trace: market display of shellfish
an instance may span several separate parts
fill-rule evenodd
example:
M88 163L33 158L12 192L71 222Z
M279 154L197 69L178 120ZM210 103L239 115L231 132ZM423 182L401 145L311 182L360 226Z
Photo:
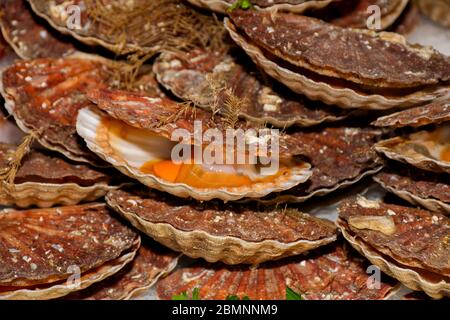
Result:
M20 207L29 207L33 205L41 207L51 207L55 205L73 205L83 201L93 201L104 196L108 191L119 187L112 182L108 172L103 172L84 164L69 162L63 158L48 154L35 150L27 153L20 161L20 165L16 172L8 171L11 161L13 161L17 152L17 146L0 143L0 172L4 175L10 175L10 179L14 180L9 184L7 180L0 188L0 205L14 205Z
M131 222L139 229L164 245L194 258L200 257L210 262L222 261L228 264L237 264L242 263L253 264L299 254L334 241L336 237L334 224L326 220L319 219L295 210L271 209L255 209L238 205L224 205L217 203L199 204L195 202L188 202L158 194L132 193L119 190L107 195L107 204Z
M7 211L1 213L0 224L1 253L2 257L0 271L0 299L49 299L64 296L74 291L83 289L116 273L132 260L138 250L140 242L139 236L132 230L108 214L108 210L104 204L89 204L85 205L23 211ZM81 276L77 283L67 284L63 282L70 280L70 276L78 272Z
M450 292L449 271L450 271L448 243L450 232L450 223L449 218L441 214L425 210L383 203L379 201L369 200L363 197L349 199L340 205L338 224L344 236L350 243L354 247L380 269L414 290L420 290L435 298L439 298L443 296L449 296Z
M450 115L449 0L19 0L0 0L0 300L110 300L442 300L450 298ZM230 303L230 314L259 315L267 303ZM179 301L168 316L211 316L212 310L191 309Z

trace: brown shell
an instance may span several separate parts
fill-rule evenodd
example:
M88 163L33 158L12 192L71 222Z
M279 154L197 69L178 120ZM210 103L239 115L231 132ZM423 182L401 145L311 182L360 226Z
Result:
M0 23L2 32L4 37L18 55L23 59L30 59L48 57L60 57L73 53L75 49L73 45L66 40L62 40L60 36L55 35L52 31L45 28L32 13L25 0L7 1L0 3L1 16Z
M450 28L450 2L447 0L417 0L417 4L422 12L429 17L434 21L446 27Z
M410 1L408 5L402 14L397 20L389 29L389 31L398 33L405 36L413 32L417 26L421 24L421 16L420 11L416 3Z
M324 195L338 189L355 183L364 177L378 172L382 167L382 161L373 149L373 145L381 136L381 132L377 130L360 128L342 127L328 128L315 132L297 132L292 134L293 140L296 140L300 149L298 154L306 158L312 165L312 176L307 182L284 192L271 195L262 199L258 199L259 202L269 203L286 202L302 202L314 196Z
M211 37L220 36L221 30L217 27L215 18L201 14L177 0L105 0L100 2L91 0L57 0L53 1L41 0L29 0L32 10L39 16L46 20L50 25L61 33L70 35L81 42L92 46L99 45L118 54L125 54L135 52L155 52L175 46L189 48L193 46L204 45L207 38L202 38L201 32L212 32ZM80 26L70 27L68 23L71 22L71 6L79 7L80 19Z
M377 201L371 201L361 197L352 198L342 203L339 209L339 217L338 224L347 240L373 263L378 266L385 272L401 281L407 286L414 290L423 290L428 294L434 297L450 294L450 284L449 280L450 268L450 250L448 250L450 230L450 220L441 214L419 209L388 204Z
M344 1L338 2L335 8L332 4L331 7L332 11L337 10L343 13L330 22L341 27L354 28L367 28L367 22L369 18L373 13L367 9L371 6L379 6L381 17L381 23L380 28L376 31L384 30L390 27L400 16L408 4L409 0L391 0L387 1L383 0L366 0L348 1Z
M106 173L82 164L75 164L61 158L33 150L22 159L21 164L15 176L15 180L13 185L5 185L0 188L0 205L15 205L19 207L28 207L34 205L41 207L50 207L56 205L73 205L83 201L93 201L103 196L110 190L118 188L111 183L110 178ZM9 168L8 159L12 157L17 146L0 143L0 173Z
M382 171L373 177L374 180L387 190L408 201L413 204L422 206L430 210L450 214L450 183L450 175L441 173L439 174L433 174L429 172L419 171L415 168L410 170L403 168L393 167Z
M219 93L215 93L215 87L220 86L219 91L228 89L232 90L233 94L244 102L239 115L249 120L261 123L267 123L280 127L287 127L292 125L311 126L327 121L337 121L345 118L348 113L333 109L320 102L313 102L302 96L294 93L278 83L270 83L263 74L253 67L244 67L249 61L240 61L234 56L230 54L225 55L218 52L210 52L203 50L194 50L187 53L162 53L154 63L154 71L159 82L166 88L182 99L194 101L199 106L213 108L220 113L223 112Z
M312 9L320 9L327 6L331 3L337 0L250 0L251 4L258 10L276 10L287 11L297 13L301 13L307 10ZM236 2L233 0L186 0L190 3L202 8L205 8L217 12L223 13L227 13L227 10Z
M421 131L405 137L397 137L381 141L375 145L375 149L389 158L410 164L421 169L429 171L450 173L450 125L444 125L432 131Z
M0 112L0 143L13 144L20 144L24 136L24 134L16 125L14 121L14 120L9 119L5 118Z
M177 265L179 254L169 250L149 241L144 241L142 245L137 252L135 259L116 274L99 283L93 285L84 290L75 292L63 298L65 299L74 300L110 300L129 299L138 296L153 286L159 279L173 270Z
M443 83L439 86L428 86L419 88L401 89L381 89L367 86L362 87L349 81L346 77L340 78L328 77L290 65L284 61L275 58L244 36L238 33L237 29L229 20L225 18L225 26L236 43L243 48L256 64L268 74L281 82L293 91L304 95L313 100L320 100L326 103L344 108L385 109L396 107L407 107L417 105L431 100L444 94L448 89L448 84ZM352 35L357 38L365 36L378 43L387 43L386 48L402 48L406 53L404 38L398 34L390 33L381 33L376 36L372 32L361 30L349 29ZM416 49L425 56L438 53L429 49ZM368 50L366 46L362 50L379 52L375 50ZM313 18L301 17L298 19L311 19ZM334 56L336 61L336 55L329 54L328 57ZM322 45L330 41L321 41ZM352 49L352 54L359 51ZM360 53L360 57L367 55ZM383 57L378 53L376 57ZM404 57L398 61L405 61ZM330 27L340 30L339 27ZM323 70L327 70L322 66Z
M77 54L70 57L58 59L45 58L28 61L18 61L2 72L0 90L6 102L5 106L9 113L13 115L19 127L25 132L35 134L38 141L48 149L60 152L72 160L97 164L101 163L98 158L87 149L76 133L75 123L78 112L81 108L93 104L84 96L87 89L105 86L110 73L105 59L85 54Z
M374 122L372 124L379 127L387 127L398 128L407 126L416 127L431 124L438 124L443 122L450 121L450 97L442 100L437 100L425 105L401 111L385 116L379 118Z
M386 34L381 35L374 33L336 27L317 19L303 16L284 13L273 15L264 12L233 10L231 16L234 24L241 31L254 43L281 59L295 66L320 75L344 79L357 84L377 87L394 88L411 88L428 85L444 84L450 80L450 59L433 49L407 44L401 36ZM389 36L394 37L389 42Z
M261 209L221 203L199 203L166 196L160 193L152 193L146 192L134 193L118 190L108 193L107 198L108 205L121 214L139 229L167 247L195 258L201 257L210 262L222 261L228 264L257 264L265 261L279 259L287 256L296 255L336 240L335 227L331 222L313 217L295 210L285 211L278 209Z
M370 289L367 285L369 276L366 272L367 263L359 256L339 244L318 250L311 254L260 265L256 268L249 268L245 266L227 266L220 264L206 264L199 261L192 266L180 268L157 284L157 294L160 299L171 299L173 295L178 295L186 291L190 297L193 289L198 288L201 299L224 299L232 294L241 298L246 296L253 300L275 300L286 299L286 286L302 295L302 299L315 300L363 300L386 299L393 293L394 287L390 279L382 279L379 289Z

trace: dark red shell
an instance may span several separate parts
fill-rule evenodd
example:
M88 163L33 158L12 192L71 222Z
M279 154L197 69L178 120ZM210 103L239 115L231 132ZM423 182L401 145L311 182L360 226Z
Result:
M25 59L29 59L49 57L61 57L73 53L75 49L73 45L65 39L53 31L44 26L32 12L25 0L5 0L0 3L0 8L2 15L0 22L2 28L2 32L4 36L15 50L18 55Z
M304 299L319 300L331 299L336 300L347 299L345 300L381 299L385 298L393 288L391 280L383 277L380 289L369 289L367 283L369 276L366 272L367 263L364 259L349 252L340 245L330 246L325 249L316 251L307 256L303 256L262 264L257 267L236 266L232 267L219 264L207 264L203 262L196 262L193 266L180 268L157 284L157 294L160 299L169 299L184 292L191 296L193 289L199 289L201 299L224 299L228 296L235 295L241 298L246 296L253 300L278 300L286 298L286 286L301 294Z

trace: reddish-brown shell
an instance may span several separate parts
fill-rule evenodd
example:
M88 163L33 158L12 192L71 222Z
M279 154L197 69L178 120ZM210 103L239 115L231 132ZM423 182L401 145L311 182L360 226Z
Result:
M193 101L198 105L223 113L224 108L220 93L224 90L231 90L235 96L242 100L242 106L239 112L242 117L261 123L268 123L280 127L286 127L291 125L308 126L315 125L327 121L336 121L345 118L347 113L341 110L335 110L322 103L310 101L305 97L294 93L282 85L271 81L245 60L241 61L234 55L197 49L186 53L162 53L154 63L154 70L160 83L177 96L185 100Z
M373 177L375 181L379 183L382 187L404 199L414 204L423 206L429 210L450 214L450 175L445 173L435 174L419 170L415 168L401 168L395 166L384 170Z
M298 254L336 240L335 227L330 221L320 219L292 210L254 208L247 206L227 204L216 202L200 203L178 199L159 193L137 192L129 192L118 190L110 192L107 196L107 202L112 208L131 221L136 227L164 245L194 258L201 257L210 262L222 261L228 264L236 264L240 263L257 264L264 261L277 259L288 256Z
M71 266L78 266L81 272L86 272L119 257L132 247L138 237L136 233L111 216L109 211L104 204L88 204L85 205L23 211L5 211L0 214L0 253L2 257L0 264L0 285L20 288L40 284L46 284L65 279L72 275Z
M54 30L49 30L43 25L38 20L32 13L25 0L17 0L13 1L4 1L0 4L1 16L0 23L3 36L21 58L25 59L29 59L49 57L60 57L73 53L75 49L73 45L59 35L55 35Z
M105 86L110 73L106 59L84 54L78 54L70 57L55 59L46 58L27 61L18 61L2 72L0 86L1 92L6 102L5 106L9 113L13 115L19 127L27 133L33 133L41 144L48 148L62 153L72 160L87 162L100 163L99 159L87 149L76 133L75 123L77 114L80 109L92 104L85 95L86 90Z
M379 118L374 122L372 124L379 127L388 127L397 128L406 126L417 127L430 124L439 124L450 120L450 97L437 100L425 105L401 111L385 116Z
M450 59L435 50L400 42L398 36L394 37L398 41L393 40L389 41L387 35L380 35L373 33L341 28L313 18L285 13L273 14L248 10L233 10L230 15L235 25L253 42L279 58L296 66L320 75L344 79L354 83L378 87L395 88L409 88L429 85L444 84L450 80Z
M76 292L65 297L63 299L76 300L110 300L129 299L138 296L150 288L161 278L173 270L177 265L179 254L160 246L152 241L145 240L137 252L135 259L116 274L99 283L93 285L84 290Z
M368 284L369 276L366 272L367 263L353 252L349 252L341 245L335 245L314 252L307 256L286 259L278 262L262 264L255 268L250 268L243 266L227 266L219 264L206 264L199 261L192 266L180 268L157 284L157 294L160 299L171 299L173 295L178 295L186 291L190 297L193 289L198 288L201 299L224 299L228 296L235 295L241 298L246 296L253 300L278 300L286 298L286 286L301 294L303 299L316 300L364 300L383 299L387 298L394 288L391 281L383 278L378 289L369 289Z
M312 165L312 176L307 182L284 192L271 195L257 201L266 202L280 202L284 201L293 202L302 202L314 196L323 195L333 191L341 187L347 186L357 182L365 176L378 172L382 167L382 160L373 149L373 145L378 141L381 136L381 131L366 128L346 127L337 127L335 128L327 128L320 131L304 132L296 132L292 134L292 139L296 141L299 147L298 155L305 157Z
M444 277L450 277L450 252L449 248L450 226L450 219L443 215L425 210L368 200L362 197L348 199L341 204L339 210L339 218L342 226L356 238L360 239L374 249L403 265L428 271Z

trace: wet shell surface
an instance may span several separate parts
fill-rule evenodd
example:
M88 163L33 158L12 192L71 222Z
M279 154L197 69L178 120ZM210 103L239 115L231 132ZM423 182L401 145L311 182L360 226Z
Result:
M196 109L182 107L167 99L157 98L120 91L103 91L91 92L90 96L104 112L87 108L80 111L77 122L77 132L86 142L90 149L123 173L150 187L182 197L192 197L198 200L209 200L215 198L226 200L236 200L245 197L261 197L274 192L288 189L307 180L311 176L310 165L302 161L294 161L284 165L281 158L276 172L266 175L259 169L250 164L243 167L239 165L222 165L209 167L201 158L199 164L183 162L176 165L172 160L172 151L179 146L178 141L172 141L172 133L181 128L187 133L189 150L195 142L190 141L195 131L195 121L201 121L204 130L211 119L211 113ZM215 127L224 130L223 123L212 122ZM166 116L173 117L173 121L162 121Z
M41 25L28 7L26 0L18 0L14 1L2 1L0 8L2 12L2 16L0 20L1 30L4 37L18 55L23 59L31 59L47 57L60 57L71 54L75 51L74 46L66 40L61 39L61 36L57 36L52 30L48 30L45 26Z
M255 9L260 10L275 10L286 11L296 13L302 13L307 10L312 9L320 9L325 7L331 3L337 0L268 0L251 0L250 2ZM227 10L236 2L233 0L188 0L188 2L199 7L208 9L217 12L223 13L227 13Z
M272 18L270 14L251 11L234 10L232 14L233 22L225 18L225 25L234 41L245 50L255 63L271 76L278 80L295 92L303 94L313 100L318 100L344 108L383 109L414 106L444 95L448 90L450 63L447 57L430 48L408 45L402 36L392 33L383 33L377 34L367 30L345 29L325 23L313 18L279 13ZM368 59L370 67L358 58L347 60L342 57L346 55L366 57L376 54L376 58ZM310 33L314 35L289 42L289 38L295 35L296 39L299 32ZM275 36L280 37L280 33L286 34L282 42L274 42ZM304 62L306 58L300 57L307 52L311 62ZM331 47L322 47L329 42L336 44ZM313 25L316 32L307 32ZM246 33L239 31L238 26L244 28ZM418 74L429 74L425 79ZM394 60L401 63L394 66ZM338 39L348 39L345 43ZM292 47L295 41L297 50ZM351 65L344 61L352 61ZM280 20L287 23L280 24ZM389 64L389 69L384 68Z
M450 28L450 2L447 0L417 0L417 4L422 12L429 17L434 21L446 27Z
M14 184L10 184L6 181L2 181L3 185L0 188L0 205L13 205L23 208L32 206L45 207L51 207L57 205L73 205L83 201L93 201L103 196L110 190L118 188L118 184L112 184L106 172L102 172L83 164L78 164L72 163L62 158L34 150L29 153L21 160L21 164L15 176ZM0 172L9 169L9 160L12 159L17 146L4 144L0 143Z
M241 100L240 116L252 121L265 124L271 124L278 127L285 127L296 125L305 127L319 124L325 122L335 121L344 119L348 113L338 109L334 109L322 103L310 101L303 96L294 93L279 83L271 82L248 61L239 59L231 54L224 54L217 52L210 52L203 50L194 50L187 53L162 53L154 63L154 71L160 84L184 100L193 101L198 105L208 108L213 108L216 112L225 113L227 109L224 105L225 101L221 97L221 91L226 90L231 90L235 96Z
M450 263L448 245L450 233L450 221L446 216L425 210L388 204L377 201L369 200L363 197L357 197L343 202L339 209L338 225L341 229L345 238L359 251L374 264L387 274L396 278L411 289L424 291L433 298L439 298L450 295Z
M222 300L234 295L241 299L247 297L252 300L277 300L286 299L286 291L287 287L300 294L303 299L312 300L373 300L389 298L395 290L395 283L383 275L379 288L370 288L367 285L370 276L366 273L368 263L355 252L349 252L343 245L339 244L314 251L306 256L301 256L286 259L275 262L262 264L255 268L243 266L228 266L221 264L207 264L203 262L198 262L191 266L180 268L157 284L157 294L160 299L169 299L184 292L191 296L193 289L199 289L200 299L205 300L213 299Z
M335 6L330 6L330 9L334 11L343 12L339 16L329 22L342 27L353 28L365 28L377 31L385 30L391 26L401 15L409 3L409 0L392 0L388 1L382 0L358 0L356 1L349 1L337 2ZM379 26L369 19L374 14L374 10L372 6L378 6L381 18Z
M263 203L296 202L303 202L315 196L319 196L324 195L353 184L365 177L373 174L381 170L383 166L382 160L376 153L372 146L380 139L381 135L381 131L365 128L337 127L335 128L327 128L321 131L303 132L297 132L292 134L292 138L297 141L300 148L297 152L301 156L307 159L312 164L312 176L308 181L291 189L284 192L274 194L258 200Z
M9 113L13 115L20 129L26 133L34 134L39 142L48 149L60 152L72 160L100 164L100 160L88 150L76 133L75 125L77 113L79 109L92 104L85 95L86 89L104 87L110 74L106 60L96 56L84 54L76 54L70 57L56 59L46 58L27 61L18 61L4 70L1 75L0 92L5 100L5 107Z
M132 260L140 244L139 236L130 229L111 216L109 211L104 204L90 204L85 205L23 211L4 211L0 213L0 238L2 242L1 246L0 299L48 299L60 297L74 291L80 290L117 272ZM79 283L73 278L76 273L80 276Z
M172 271L177 265L179 254L162 247L155 243L144 239L143 242L136 254L135 258L116 274L102 281L91 286L84 290L75 292L69 295L64 297L64 299L73 300L126 300L139 297L139 295L151 288L159 279Z
M439 124L450 120L450 96L445 99L434 101L426 105L404 110L385 116L379 118L372 124L379 127L386 127L397 128L409 126L414 127L418 127L430 124Z
M319 219L295 210L265 209L257 209L240 205L226 205L218 203L208 203L202 204L166 196L162 194L147 192L135 193L119 190L108 193L107 204L127 219L136 227L157 241L174 250L179 251L193 258L202 258L210 262L222 261L228 264L257 264L262 262L299 254L329 243L336 239L335 228L334 224L326 220Z
M450 173L450 125L444 125L432 131L421 131L405 137L397 137L381 141L376 144L375 149L389 158L410 164L421 169L429 171Z
M405 200L415 205L419 205L429 210L440 212L446 214L450 214L450 183L450 175L441 173L435 174L424 171L419 171L415 168L408 170L395 168L386 169L374 176L373 179L388 191L393 193Z

